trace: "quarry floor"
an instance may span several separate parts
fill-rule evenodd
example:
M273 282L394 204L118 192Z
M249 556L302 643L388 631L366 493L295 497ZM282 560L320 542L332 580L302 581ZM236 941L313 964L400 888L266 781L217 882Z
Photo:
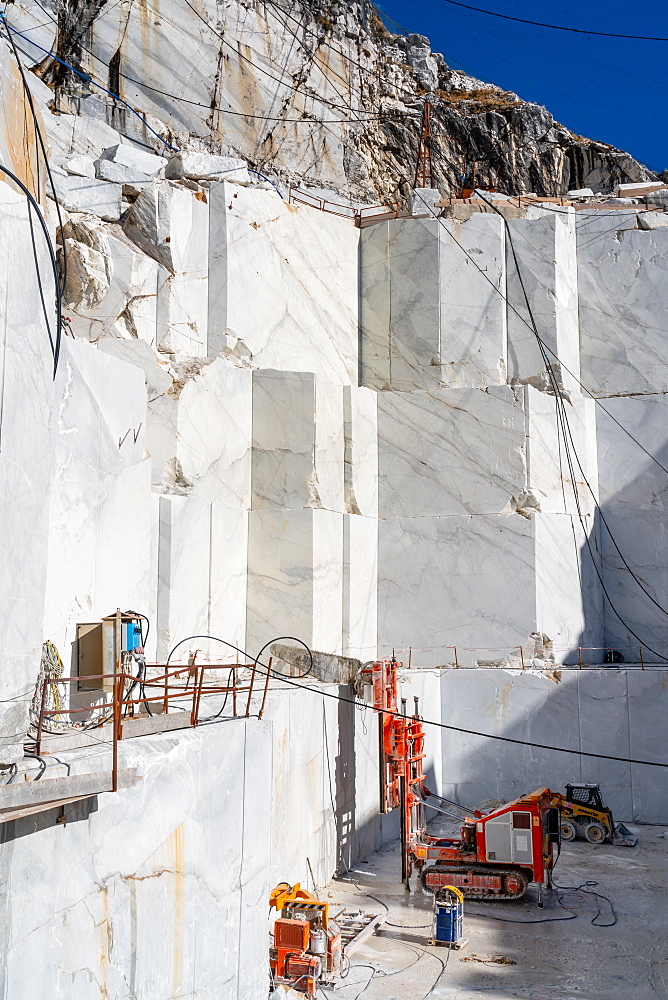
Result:
M611 924L613 914L607 902L582 892L560 891L561 905L551 893L544 893L544 909L538 907L537 887L531 886L524 900L510 903L464 903L464 934L469 943L461 952L426 945L430 936L431 898L412 882L413 892L405 893L400 881L400 858L397 844L375 854L329 885L326 892L335 901L381 913L382 907L371 895L388 907L387 921L381 931L353 954L348 977L336 984L336 991L320 994L338 1000L435 1000L442 998L504 1000L515 997L542 1000L665 1000L668 993L668 829L652 826L632 826L639 840L636 848L591 845L581 840L564 846L553 876L558 886L580 886L584 882L610 899L618 920L613 927L591 926L600 902L601 910L597 923Z

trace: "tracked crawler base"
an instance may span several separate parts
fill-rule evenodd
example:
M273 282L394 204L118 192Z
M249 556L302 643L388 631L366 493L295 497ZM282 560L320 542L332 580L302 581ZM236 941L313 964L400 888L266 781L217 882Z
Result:
M521 898L525 894L529 881L528 876L520 869L512 867L496 867L488 865L459 865L437 864L423 868L421 875L421 882L424 890L435 893L445 886L450 885L457 887L467 899L509 900Z

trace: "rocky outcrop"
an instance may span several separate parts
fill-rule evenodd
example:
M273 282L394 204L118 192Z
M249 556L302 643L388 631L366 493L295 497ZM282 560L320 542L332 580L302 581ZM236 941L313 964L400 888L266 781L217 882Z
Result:
M542 107L450 68L422 34L391 35L375 11L364 27L358 5L309 0L293 3L277 0L262 4L237 0L224 6L205 0L196 9L176 3L160 12L149 3L133 5L121 15L104 0L66 0L53 9L53 24L36 23L37 37L93 79L119 92L130 107L113 100L35 50L33 63L55 92L55 106L105 121L124 135L138 139L161 154L167 150L150 128L161 133L170 146L236 157L284 182L338 191L359 200L406 199L413 178L424 100L432 101L434 167L438 186L444 195L470 184L492 185L502 192L558 195L579 187L608 192L620 183L652 179L655 175L625 152L573 134ZM15 9L30 25L30 13L17 2Z

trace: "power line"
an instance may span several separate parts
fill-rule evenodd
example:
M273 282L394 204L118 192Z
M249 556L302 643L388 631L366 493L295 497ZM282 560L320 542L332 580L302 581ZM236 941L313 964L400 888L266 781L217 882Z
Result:
M546 745L520 739L476 731L433 720L421 718L423 724L438 728L492 740L560 753L564 753L618 762L668 768L668 763L648 761L635 758L629 758L586 751ZM254 657L239 647L217 636L208 635L197 638L207 638L221 643L238 652L246 658L252 660L263 676L276 677L280 682L342 703L349 704L357 708L370 709L372 705L355 698L350 698L327 691L317 689L277 672L267 664L259 663L259 657ZM388 711L384 714L397 718L404 718L403 713ZM179 644L188 640L182 640L170 651L170 657ZM265 645L270 645L276 640L271 640Z
M668 42L668 37L644 36L613 33L590 30L569 26L563 26L530 20L475 7L455 0L441 0L452 5L479 13L520 23L552 29L594 36L615 38L627 40L638 40L658 42Z
M142 125L146 128L169 149L173 152L179 151L146 122L145 118L130 104L120 96L97 82L92 78L58 56L52 51L40 45L23 33L12 27L12 32L63 66L69 69L82 79L120 102L126 107L141 121ZM0 11L0 19L6 22L4 13Z
M29 208L35 211L46 239L52 266L56 295L56 336L53 340L50 328L47 324L47 330L51 343L54 361L53 372L53 379L57 373L61 342L62 320L61 295L60 280L55 253L48 228L38 204L25 184L11 171L5 166L0 164L0 171L6 174L21 190L27 198ZM41 275L35 245L33 240L33 253L38 283L41 290Z

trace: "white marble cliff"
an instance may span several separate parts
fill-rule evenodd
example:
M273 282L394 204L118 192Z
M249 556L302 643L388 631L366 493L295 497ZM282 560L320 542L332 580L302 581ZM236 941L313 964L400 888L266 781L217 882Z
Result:
M599 729L575 731L574 704L600 720L593 681L574 673L553 698L555 680L533 674L446 669L601 662L609 646L627 661L668 657L668 573L666 566L668 231L646 205L606 211L539 203L506 219L483 211L464 219L437 217L415 197L416 214L355 226L349 205L339 216L297 203L280 177L257 175L246 129L229 156L204 150L203 134L226 135L238 119L221 109L233 91L271 112L275 89L237 61L227 59L216 108L209 101L220 47L190 25L180 49L146 7L111 7L92 35L90 58L108 61L126 37L131 65L140 35L159 83L162 65L193 63L187 84L196 102L173 125L181 151L141 145L167 105L155 90L139 134L118 106L93 115L91 96L55 109L51 88L35 73L27 74L48 147L62 224L30 128L24 134L24 96L10 48L0 39L0 158L35 196L64 275L62 342L54 376L56 313L49 247L17 184L0 176L0 541L1 548L0 763L6 772L20 757L45 638L58 645L68 675L76 669L75 625L127 608L151 620L147 656L161 662L185 636L215 635L253 656L275 636L295 636L316 650L366 661L392 653L428 669L405 678L405 690L429 700L432 720L455 704L468 721L483 706L489 728L515 725L495 691L511 675L513 712L546 707L535 726L604 753ZM36 983L42 996L88 998L91 981L101 994L155 1000L152 987L203 999L229 986L237 1000L255 1000L264 956L250 917L265 912L267 882L312 859L319 880L395 835L395 826L377 816L371 717L328 703L316 717L306 692L278 692L268 718L183 736L166 734L124 743L123 760L142 767L143 786L124 792L122 815L105 800L98 816L1 845L13 882L0 881L0 907L21 914L0 929L10 960L0 974L1 1000L23 1000L22 971L45 953L51 971ZM660 728L656 677L624 678L631 711L623 722L621 672L609 683L618 753L650 745L642 723L648 713ZM322 181L340 174L347 155L336 132L320 129L296 142L302 120L277 126L272 145L291 140L291 166ZM428 750L436 781L462 782L480 797L517 790L494 760L471 770L464 750L443 738ZM634 773L610 768L615 804L652 821L668 815ZM48 871L40 849L68 877L49 897L50 919L42 920L41 897L25 898L26 871ZM215 912L223 931L203 944L204 979L193 958L197 933L189 906L204 898L202 920ZM541 784L543 760L512 759L507 768ZM411 57L426 81L436 58L419 46ZM327 782L330 752L337 755L339 812ZM23 25L48 47L54 29L28 19ZM103 935L100 965L93 973L88 943ZM235 4L235 29L244 34L251 8ZM155 963L136 964L139 948L154 948ZM256 787L239 779L245 768L262 775Z

